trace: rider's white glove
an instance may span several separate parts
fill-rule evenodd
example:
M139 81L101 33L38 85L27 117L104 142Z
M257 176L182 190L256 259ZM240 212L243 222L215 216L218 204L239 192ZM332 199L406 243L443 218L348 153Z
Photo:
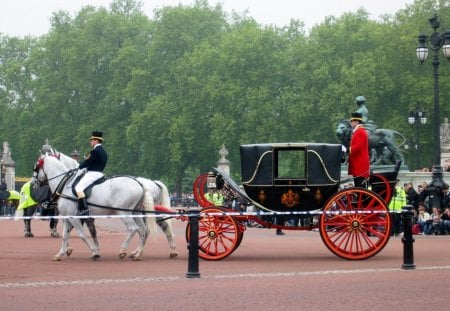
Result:
M343 145L341 145L342 149L342 152L346 153L347 152L347 148Z

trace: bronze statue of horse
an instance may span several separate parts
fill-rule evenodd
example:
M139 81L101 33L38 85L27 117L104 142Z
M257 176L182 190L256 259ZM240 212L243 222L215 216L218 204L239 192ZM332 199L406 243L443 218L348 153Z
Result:
M369 149L371 157L371 165L379 165L394 164L400 161L404 162L404 157L400 151L399 147L403 145L406 141L405 137L400 133L394 130L386 129L377 129L375 125L371 123L372 124L364 124L369 137ZM352 129L349 121L342 119L338 125L336 133L341 142L348 150L352 134ZM401 140L400 144L396 145L395 136L399 136Z

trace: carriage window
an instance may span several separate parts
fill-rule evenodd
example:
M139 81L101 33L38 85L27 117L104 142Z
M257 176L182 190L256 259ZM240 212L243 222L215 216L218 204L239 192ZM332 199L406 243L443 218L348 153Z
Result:
M294 179L305 178L305 149L296 149L294 150L278 150L277 155L277 169L276 178L289 178Z

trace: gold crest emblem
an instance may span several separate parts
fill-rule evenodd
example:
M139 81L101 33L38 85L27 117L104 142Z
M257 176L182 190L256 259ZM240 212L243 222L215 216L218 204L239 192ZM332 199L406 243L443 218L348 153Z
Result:
M300 198L299 194L289 189L287 192L282 195L281 199L281 203L286 206L290 208L291 208L299 204L300 202Z

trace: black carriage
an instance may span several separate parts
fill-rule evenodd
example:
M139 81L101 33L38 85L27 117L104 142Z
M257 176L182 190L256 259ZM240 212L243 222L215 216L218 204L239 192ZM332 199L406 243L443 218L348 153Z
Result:
M383 249L390 237L391 223L387 204L391 199L398 173L400 163L388 171L372 172L366 188L345 187L341 179L341 144L293 143L274 143L244 145L240 146L242 187L233 181L228 174L217 169L199 176L194 183L194 196L202 208L199 226L199 257L208 260L217 260L225 258L238 248L248 224L253 223L263 227L287 230L318 230L326 246L335 254L340 257L353 260L366 259L373 256ZM226 198L225 203L217 207L208 199L207 192L212 189L218 191ZM229 203L234 200L243 201L253 208L253 212L238 210ZM189 224L186 233L189 242Z

